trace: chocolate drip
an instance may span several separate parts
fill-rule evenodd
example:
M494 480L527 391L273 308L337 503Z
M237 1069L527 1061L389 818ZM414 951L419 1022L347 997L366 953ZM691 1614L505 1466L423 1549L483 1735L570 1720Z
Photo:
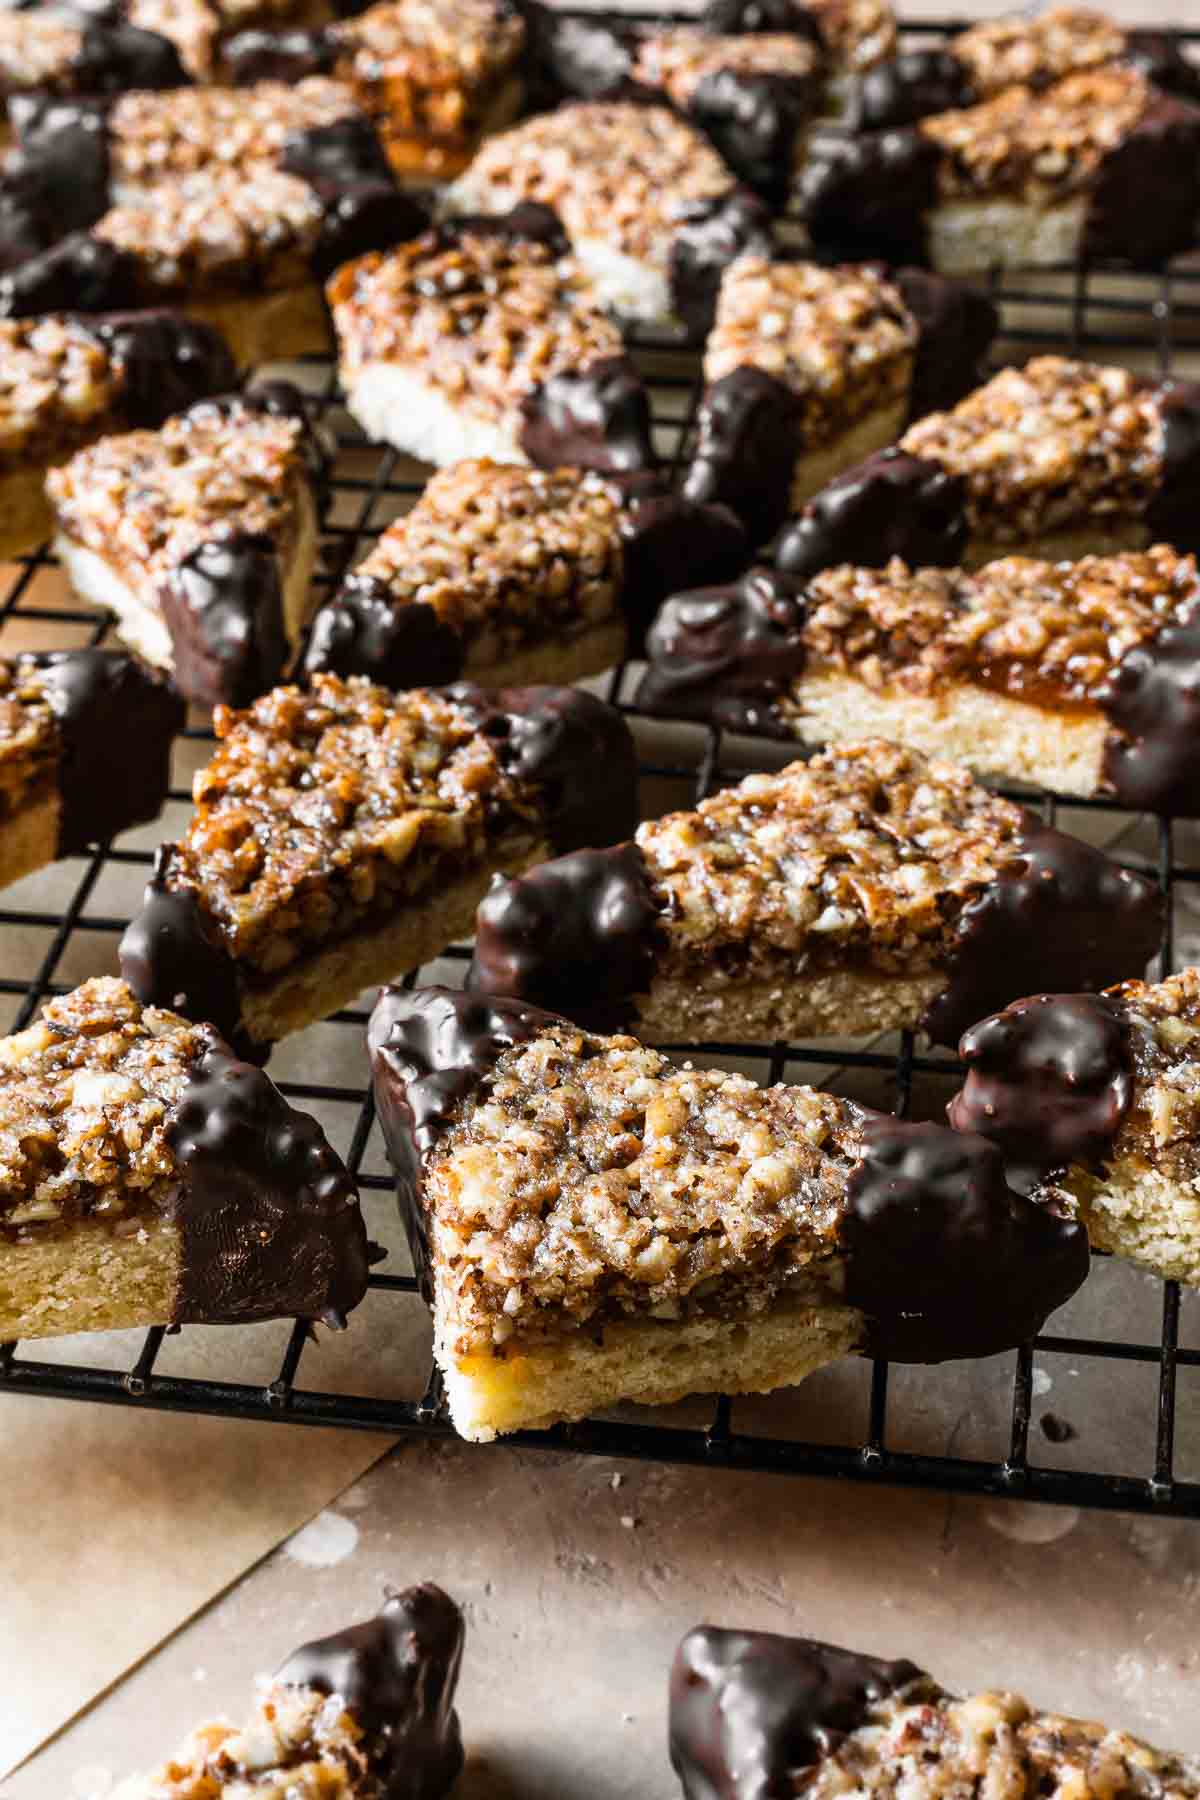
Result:
M270 689L281 676L289 654L283 619L283 601L278 549L266 534L236 533L200 544L183 559L159 594L162 614L171 636L174 678L181 693L196 704L241 706Z
M49 247L66 234L91 227L110 207L110 184L107 105L104 101L24 95L9 100L9 114L17 144L5 171L5 183L14 183L20 190L41 247Z
M965 1085L946 1110L953 1128L981 1134L997 1145L1007 1164L1009 1182L1026 1192L1047 1174L1078 1165L1096 1170L1105 1162L1134 1098L1134 1070L1128 1018L1116 997L1086 994L1043 994L1019 1002L973 1026L958 1048L969 1069Z
M582 689L547 686L515 687L487 690L463 681L444 691L474 719L479 730L493 740L498 760L515 780L540 787L544 829L553 849L563 853L590 845L613 844L632 835L637 821L637 754L627 723L615 709Z
M1176 36L1172 33L1150 29L1133 29L1126 32L1125 59L1141 72L1154 87L1183 99L1200 101L1200 69L1184 55Z
M397 603L386 582L372 576L350 575L334 598L321 607L313 621L302 664L306 678L318 672L334 673L344 678L360 675L394 690L441 685L456 680L464 668L465 650L462 638L426 603Z
M327 125L296 132L285 140L279 164L284 171L308 183L325 210L319 237L311 257L314 274L323 282L337 267L371 250L387 248L421 234L429 224L427 208L399 187L373 127L365 117L351 116Z
M7 209L6 196L0 194L0 264L8 271L0 275L0 317L12 318L33 316L49 312L91 313L120 311L137 305L141 296L135 259L85 231L72 232L46 250L25 254L14 268L8 258L18 223Z
M318 1317L339 1329L367 1290L368 1248L355 1185L314 1118L291 1107L261 1070L236 1058L216 1031L209 1031L207 1048L194 1068L167 1124L167 1139L179 1164L181 1179L174 1215L182 1236L180 1284L175 1322L239 1322L283 1316Z
M1102 159L1088 195L1082 250L1085 259L1115 257L1146 268L1191 245L1200 204L1200 108L1168 95L1157 95L1138 121Z
M1200 598L1193 598L1173 621L1164 625L1153 639L1128 649L1115 672L1094 697L1114 728L1104 745L1103 770L1104 779L1124 807L1187 817L1200 816Z
M147 311L115 314L88 319L87 330L121 369L120 409L122 421L135 428L158 428L170 415L186 409L199 398L232 386L237 380L237 368L223 338L211 327L174 313Z
M883 568L894 555L914 566L952 566L960 561L968 538L965 482L936 463L890 447L872 456L826 485L784 531L776 550L776 566L795 577L807 579L829 567L844 563Z
M798 182L799 213L814 244L847 255L882 256L890 261L923 263L928 260L924 217L935 203L938 147L915 128L824 139L808 157Z
M999 327L998 309L982 292L966 284L914 268L892 270L889 276L919 328L909 396L908 417L910 422L931 412L949 409L980 382L983 361Z
M166 90L188 85L189 79L174 42L158 33L136 27L122 18L93 18L85 24L74 72L74 85L81 94L113 96L132 90Z
M925 1678L910 1661L884 1661L811 1640L761 1632L744 1633L707 1626L695 1629L681 1641L673 1662L670 1683L669 1752L686 1800L762 1800L802 1791L804 1775L835 1750L845 1735L867 1723L873 1705Z
M383 1800L442 1800L456 1782L464 1761L459 1719L453 1705L462 1656L464 1625L460 1609L438 1586L428 1583L392 1595L373 1620L301 1647L276 1671L275 1682L340 1697L367 1735L366 1758Z
M639 709L669 717L693 718L717 723L729 729L776 737L791 735L776 714L773 703L802 672L805 659L805 602L798 585L775 571L756 566L734 584L676 595L663 606L647 639L648 666L638 687L635 704Z
M607 850L583 850L539 866L513 879L496 878L477 912L475 953L467 981L468 988L492 995L509 996L560 1012L591 1031L608 1032L624 1029L635 1017L634 997L648 989L655 961L656 925L662 908L651 891L642 853L632 841Z
M526 31L525 62L528 101L531 111L549 110L568 97L590 100L622 98L631 83L634 35L632 27L595 19L565 16L536 0L518 0Z
M681 222L670 245L668 271L672 307L693 339L702 338L712 325L721 279L732 262L745 253L771 257L775 246L767 212L762 202L746 189L735 187L720 195L682 203L677 211Z
M568 464L605 473L652 468L658 463L652 444L650 403L639 373L628 355L616 355L598 360L584 368L553 373L526 394L521 403L520 447L536 466L552 468Z
M896 130L912 125L927 116L968 107L975 101L968 71L950 49L930 48L903 52L865 71L857 80L851 104L849 126L856 132Z
M1153 542L1166 542L1181 550L1200 554L1200 506L1196 505L1200 489L1200 383L1170 379L1153 385L1164 435L1159 480L1144 517Z
M1122 979L1140 977L1162 941L1163 897L1154 883L1118 865L1093 846L1046 826L1031 813L1025 813L1012 858L977 898L965 907L958 922L948 988L931 1003L921 1023L933 1041L953 1045L967 1028L1017 995L1041 991L1049 986L1095 990Z
M275 31L260 29L249 29L238 33L223 45L221 55L228 82L236 87L269 80L293 84L306 77L333 73L341 48L337 35L327 29Z
M646 634L660 605L670 594L688 590L706 578L720 581L733 578L745 565L749 552L745 531L732 511L722 504L707 504L674 492L662 474L650 471L609 477L608 485L623 507L621 526L623 553L622 603L627 625L627 657L643 656Z
M772 33L792 33L806 39L821 51L825 48L818 16L799 0L710 0L701 13L701 22L706 30L721 35Z
M243 1054L251 1054L241 1020L240 996L236 965L220 939L216 926L207 921L192 887L171 887L171 870L176 846L168 842L159 847L151 880L144 891L142 906L125 930L118 949L122 976L142 1004L174 1011L193 1021L210 1023Z
M569 255L571 246L560 219L551 207L537 201L523 201L505 212L493 214L460 214L440 220L434 228L439 244L450 247L466 236L493 237L516 242L527 242L543 245L556 259Z
M129 826L157 818L168 792L172 741L187 721L182 700L160 679L125 652L86 648L36 654L19 659L39 672L41 686L56 720L60 745L57 779L60 799L58 854L78 853L91 844L102 843Z
M999 1149L983 1137L933 1124L911 1124L875 1113L864 1117L862 1159L849 1173L841 1235L846 1254L845 1299L867 1316L866 1353L898 1361L927 1362L991 1355L1026 1342L1085 1279L1090 1261L1085 1228L1009 1190Z
M788 516L794 468L800 447L801 406L790 386L764 370L742 364L706 388L699 412L696 448L684 482L684 494L696 501L723 501L744 521L751 541L757 545L769 539Z
M687 116L707 135L735 175L774 209L781 210L788 200L796 164L798 137L817 109L819 79L815 72L807 76L726 67L711 71L700 79L688 102Z

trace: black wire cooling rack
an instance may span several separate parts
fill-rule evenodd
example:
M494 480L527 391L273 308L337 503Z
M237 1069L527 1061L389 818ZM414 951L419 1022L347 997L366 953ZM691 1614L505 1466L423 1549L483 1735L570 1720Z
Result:
M855 1364L855 1393L835 1395L813 1432L803 1401L820 1376L791 1395L753 1401L723 1397L658 1414L634 1410L502 1441L550 1450L862 1481L1147 1513L1200 1515L1200 1394L1183 1386L1200 1367L1200 1350L1182 1343L1179 1286L1119 1270L1137 1286L1114 1289L1113 1304L990 1364L986 1390L962 1364L906 1372ZM419 1366L374 1373L370 1393L300 1379L323 1358L299 1322L263 1381L222 1379L187 1362L213 1340L201 1327L170 1338L161 1328L139 1334L132 1354L112 1367L111 1339L0 1346L0 1395L30 1395L429 1438L451 1436L438 1378L421 1348ZM1147 277L1107 265L992 280L1005 324L997 362L1051 350L1120 360L1170 373L1200 341L1200 255ZM126 918L102 907L104 888L113 871L150 869L147 848L105 845L55 871L62 904L41 905L38 877L0 897L0 1000L11 1008L10 1030L27 1025L42 1000L114 965L113 948ZM953 1061L917 1053L910 1033L864 1047L798 1043L667 1046L678 1054L733 1061L765 1078L829 1081L904 1114L924 1089L949 1094ZM423 471L389 451L372 451L341 409L331 368L315 361L299 373L338 442L339 453L323 521L327 585L420 490ZM614 670L601 690L631 716L643 753L642 774L663 805L689 805L753 767L786 759L777 748L697 727L664 728L639 719L627 699L635 672ZM1048 821L1070 807L1071 821L1156 870L1167 899L1168 931L1160 967L1174 967L1177 908L1200 890L1200 833L1167 820L1138 820L1109 805L1039 796ZM64 599L45 549L16 565L0 604L0 650L102 641L107 620ZM371 1225L403 1264L402 1233L381 1199L390 1190L366 1084L279 1079L294 1101L353 1120L343 1147L372 1212ZM699 391L697 359L675 339L641 333L632 345L651 383L660 451L678 466L686 452ZM1069 1421L1035 1411L1050 1365L1060 1369L1076 1410L1084 1389L1120 1411L1120 1425L1094 1458ZM349 1342L370 1362L372 1305L423 1311L413 1277L389 1264L371 1276L372 1296L350 1323ZM368 1013L354 1007L315 1029L362 1035ZM329 1054L300 1052L285 1059L306 1074L325 1068ZM181 749L195 760L212 734L196 724ZM1180 1459L1180 1422L1196 1429L1197 1453ZM32 945L29 965L15 968L5 945ZM986 1454L963 1454L980 1441L979 1416L993 1427ZM461 967L469 953L460 947L447 955ZM171 801L187 803L188 788L179 785Z

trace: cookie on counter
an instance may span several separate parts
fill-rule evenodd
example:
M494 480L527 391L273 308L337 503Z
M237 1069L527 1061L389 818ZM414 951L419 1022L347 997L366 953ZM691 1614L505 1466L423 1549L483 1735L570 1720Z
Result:
M368 1248L354 1184L313 1118L290 1107L261 1070L238 1061L214 1028L138 1002L123 981L101 977L47 1003L32 1026L0 1040L0 1332L5 1340L174 1323L230 1323L300 1315L340 1326L367 1289Z
M748 557L744 533L725 507L688 503L657 476L625 483L569 468L545 471L481 460L453 465L432 478L411 512L392 523L314 619L303 664L305 671L365 676L394 689L435 685L465 676L489 686L574 681L615 665L635 646L682 570L735 572Z
M476 458L617 472L651 468L655 464L648 393L615 325L598 303L594 287L570 252L554 214L540 205L521 205L508 214L450 220L388 254L372 254L339 270L327 289L338 342L341 385L350 411L369 436L438 466Z
M608 850L581 850L494 886L479 908L470 987L554 1008L595 1029L630 1029L654 1043L767 1042L918 1028L949 1045L990 1006L988 996L1033 991L1046 983L1097 988L1127 975L1141 975L1161 943L1162 902L1155 885L974 782L964 769L878 740L845 744L774 774L754 774L698 806L641 824L633 842Z
M721 279L714 324L704 350L704 388L684 491L691 499L724 501L744 518L756 543L764 540L837 474L898 438L910 420L952 405L979 382L983 358L998 326L996 308L973 289L915 269L888 271L873 265L826 267L800 260L745 255Z
M300 1647L260 1688L247 1723L240 1729L225 1721L201 1725L160 1771L119 1784L111 1800L238 1800L253 1793L265 1800L302 1800L442 1800L456 1784L464 1759L459 1720L454 1704L464 1642L464 1621L458 1606L435 1584L427 1583L391 1593L376 1618Z
M312 580L317 550L317 483L321 476L320 447L296 389L274 382L247 393L201 401L161 427L101 439L49 475L46 488L56 517L55 550L76 594L114 613L120 633L148 664L168 672L181 695L198 705L244 704L276 684L297 648L315 604Z
M659 1405L699 1392L759 1392L790 1384L852 1351L920 1362L991 1354L1024 1341L1083 1281L1089 1260L1084 1230L1007 1189L999 1152L985 1140L932 1125L910 1125L808 1087L760 1087L741 1074L673 1066L631 1037L597 1037L521 1002L429 988L383 990L368 1028L374 1090L419 1275L434 1315L434 1345L456 1430L474 1441L601 1412L624 1400Z
M824 1800L848 1793L897 1793L921 1800L948 1793L1001 1791L1012 1797L1095 1793L1134 1794L1147 1788L1184 1800L1200 1796L1200 1757L1162 1752L1123 1731L1041 1710L1012 1692L990 1690L959 1698L910 1661L878 1658L805 1638L705 1626L688 1633L675 1653L670 1680L669 1754L686 1800L754 1800L791 1791Z
M780 569L803 578L840 563L882 568L895 555L913 565L974 566L1014 553L1058 561L1169 542L1181 550L1200 550L1200 383L1170 378L1154 379L1123 368L1043 355L1021 368L1005 368L947 412L935 412L914 423L896 443L832 480L783 531L775 554Z
M145 1004L175 1004L189 1016L214 1022L234 1043L262 1048L346 1005L367 986L419 967L469 932L475 908L494 872L512 873L582 843L611 843L627 835L635 818L636 764L629 728L614 709L579 689L547 687L484 690L469 684L396 694L362 680L316 675L308 690L281 687L243 712L217 709L215 754L194 781L195 812L182 841L164 846L144 904L121 940L121 970Z

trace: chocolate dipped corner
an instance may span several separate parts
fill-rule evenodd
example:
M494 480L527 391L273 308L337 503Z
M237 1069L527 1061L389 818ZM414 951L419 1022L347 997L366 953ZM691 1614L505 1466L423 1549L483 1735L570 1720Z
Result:
M656 468L658 460L653 444L649 397L632 359L624 354L602 358L582 368L557 370L521 398L520 447L535 465L546 468L570 465L603 473L619 473Z
M166 842L157 851L154 872L144 892L142 906L125 929L118 948L122 975L141 1004L175 1011L190 1019L212 1023L229 1042L246 1047L240 1024L240 993L236 964L205 919L197 895L191 888L171 886L171 874L175 846Z
M733 584L675 595L663 605L647 638L647 667L635 696L638 708L666 717L691 718L765 736L789 736L776 716L773 702L803 670L805 657L804 628L806 611L802 588L787 576L762 566L753 568Z
M745 187L732 187L724 193L687 202L679 208L680 223L670 245L668 269L672 309L684 324L690 339L700 341L712 324L721 281L726 269L740 256L754 254L770 257L775 247L767 208Z
M911 566L952 566L960 560L968 540L965 481L932 460L919 458L893 447L877 453L824 487L782 532L775 550L776 568L800 580L840 563L882 568L897 555Z
M463 671L465 647L461 636L439 617L433 606L423 602L397 606L385 581L374 576L351 574L336 594L318 609L311 626L301 663L305 679L318 672L330 672L345 678L362 675L395 691L420 686L440 686L457 680Z

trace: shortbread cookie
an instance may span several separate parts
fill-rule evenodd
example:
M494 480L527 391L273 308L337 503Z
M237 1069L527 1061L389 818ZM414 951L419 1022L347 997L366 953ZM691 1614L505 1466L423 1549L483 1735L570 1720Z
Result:
M803 585L761 569L731 587L680 596L663 608L648 640L650 667L638 691L638 706L667 715L704 718L763 735L817 744L882 730L928 754L951 756L978 773L1024 781L1064 794L1114 800L1132 809L1193 816L1200 810L1200 579L1194 557L1161 547L1056 564L1008 556L974 573L910 569L896 560L882 572L840 565Z
M990 1354L1025 1340L1085 1277L1086 1233L1048 1209L1021 1202L1004 1184L1000 1154L983 1139L901 1122L807 1087L760 1088L741 1074L675 1068L630 1037L596 1037L520 1002L430 988L383 991L368 1028L374 1090L418 1271L434 1314L434 1347L456 1429L472 1440L585 1416L623 1401L666 1403L700 1391L770 1391L854 1350L911 1362Z
M25 655L0 664L0 884L6 885L59 858L103 842L132 825L157 818L167 796L172 740L184 727L186 715L181 699L162 681L123 652L86 648Z
M172 314L147 312L82 318L58 316L0 322L0 560L28 552L49 535L54 517L45 494L46 473L103 433L134 427L153 427L197 398L229 388L237 373L225 343L213 330Z
M959 1129L982 1132L997 1144L1012 1167L1011 1180L1038 1200L1066 1206L1085 1223L1092 1243L1162 1277L1200 1284L1200 971L1190 968L1155 985L1132 980L1103 994L1041 993L973 1026L959 1047L968 1068L966 1084L949 1106L950 1120Z
M297 1315L340 1325L367 1289L368 1249L354 1185L314 1119L290 1106L261 1071L238 1060L210 1024L192 1024L172 1012L140 1005L123 981L103 977L47 1003L35 1024L0 1041L0 1333L4 1340L171 1323L228 1323Z
M687 1634L676 1652L670 1679L669 1755L687 1800L760 1800L768 1794L802 1793L812 1800L832 1800L841 1794L905 1794L908 1800L932 1800L946 1794L1003 1792L1011 1800L1032 1800L1039 1795L1131 1795L1149 1791L1187 1800L1200 1796L1200 1757L1159 1751L1119 1729L1046 1712L1008 1691L986 1691L959 1698L909 1661L888 1661L808 1639L704 1626Z
M904 128L827 138L808 160L798 183L800 213L813 243L836 251L929 262L937 270L954 274L1000 267L1061 265L1112 257L1146 267L1191 246L1200 198L1200 106L1157 89L1143 72L1127 64L1112 64L1068 76L1043 92L1013 86L971 108L934 114Z
M725 501L745 519L756 542L763 541L834 476L898 438L908 421L955 402L979 381L982 361L997 327L996 309L982 294L917 269L889 272L870 266L821 267L815 263L747 255L724 273L704 357L705 386L697 421L697 440L683 491L694 499Z
M666 107L616 101L574 103L535 117L490 139L444 199L451 213L497 213L527 201L550 207L557 215L579 263L603 305L624 319L652 324L681 320L698 335L710 323L721 272L743 251L770 254L772 242L766 210L735 179L718 154L692 126Z
M697 575L718 566L733 573L746 559L745 535L726 508L689 503L655 476L635 485L571 469L542 471L484 460L457 464L433 477L412 511L392 524L314 620L304 661L305 671L367 676L394 690L453 681L464 674L488 686L579 680L611 666L642 644L645 628L685 567Z
M312 30L325 25L340 14L358 10L361 0L118 0L119 8L130 22L167 39L173 46L192 80L204 83L237 77L229 55L237 37L250 30L278 32Z
M465 1634L461 1610L439 1587L429 1583L392 1593L374 1619L299 1648L260 1688L247 1724L240 1730L225 1721L199 1726L170 1761L155 1773L119 1784L112 1800L271 1800L400 1800L441 1800L453 1789L464 1761L459 1721L454 1702Z
M640 826L633 842L608 851L584 850L495 885L480 907L470 985L556 1009L595 1029L631 1028L653 1042L791 1041L921 1026L936 1042L953 1043L993 1002L1055 982L1093 989L1144 970L1161 940L1162 904L1157 888L1085 843L1045 826L1035 815L977 785L963 769L877 740L844 745L775 774L755 774L698 806Z
M362 680L316 675L308 692L281 687L241 714L218 708L216 753L194 782L196 812L182 841L164 846L143 907L120 943L122 971L146 1004L170 1001L189 1015L215 1022L234 1042L262 1046L338 1010L369 985L423 965L467 932L492 873L515 873L559 850L621 839L636 817L636 763L629 729L616 711L580 689L547 687L486 691L469 684L397 695Z
M531 204L506 215L449 221L387 255L373 254L340 270L327 289L338 342L341 381L349 409L369 436L439 466L473 458L625 472L654 465L648 396L617 328L598 303L594 288L568 249L552 212Z
M180 693L198 705L245 704L277 683L298 646L316 600L311 585L317 545L316 481L319 452L297 390L274 383L260 391L200 402L156 432L140 431L103 439L51 474L46 486L57 520L55 549L76 593L114 613L122 636L148 663L169 672Z
M0 103L24 94L100 95L124 92L128 89L161 89L182 85L188 78L175 46L163 36L106 13L90 13L49 5L0 10Z
M1059 560L1168 542L1181 550L1200 550L1200 383L1143 377L1128 370L1044 355L1020 369L1006 368L948 412L932 414L912 425L896 444L836 478L817 494L783 534L775 557L780 569L802 577L843 562L880 568L896 555L914 565L975 566L1012 552Z

